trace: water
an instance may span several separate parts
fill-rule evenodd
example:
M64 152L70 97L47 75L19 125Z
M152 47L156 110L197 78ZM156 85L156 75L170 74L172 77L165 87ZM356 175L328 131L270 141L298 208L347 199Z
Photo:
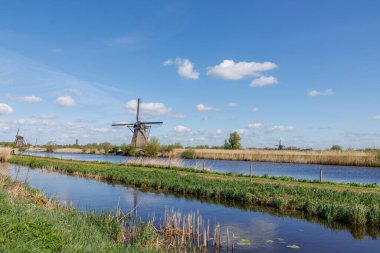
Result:
M203 164L207 167L214 171L228 173L236 173L249 174L249 170L251 163L253 166L253 174L261 176L265 174L272 176L288 176L299 179L319 180L319 171L322 166L323 170L323 177L325 181L338 182L373 183L380 185L380 168L366 167L342 166L321 165L309 164L278 163L260 162L233 161L218 160L184 160L184 164L191 166L198 163ZM119 163L124 162L129 159L128 157L107 155L81 154L56 153L42 152L37 152L25 151L24 154L77 160L94 161L105 161L115 163Z
M236 252L307 252L311 253L330 252L343 252L347 253L366 252L379 252L380 246L380 241L374 234L372 238L363 231L356 231L351 228L334 224L327 225L316 219L312 220L306 220L300 216L296 215L291 216L277 213L270 209L250 210L242 206L237 206L232 203L215 203L172 195L152 192L147 192L115 184L111 184L90 179L81 178L52 172L48 172L38 169L32 169L28 172L27 168L14 165L3 165L1 171L9 173L12 177L22 181L26 180L31 187L41 189L47 196L53 196L60 202L72 202L73 206L82 211L94 210L99 211L109 211L114 212L118 203L125 213L138 204L138 215L146 218L154 212L158 217L166 208L178 209L185 213L198 210L205 220L218 221L225 232L227 226L230 232L235 233L236 243L241 239L249 240L251 245L243 246L235 245ZM300 249L287 248L291 245L298 245ZM375 233L380 234L378 227Z

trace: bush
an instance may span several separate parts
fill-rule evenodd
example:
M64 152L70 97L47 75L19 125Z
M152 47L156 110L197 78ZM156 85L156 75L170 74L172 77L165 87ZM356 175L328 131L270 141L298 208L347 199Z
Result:
M186 150L181 153L181 158L186 159L194 159L196 154L195 150L189 149L190 150Z
M150 141L145 144L144 153L144 155L149 156L157 156L161 148L160 144L157 138L153 137Z
M344 149L339 145L333 145L330 149L330 150L335 151L341 151Z
M121 146L121 149L123 153L123 155L128 156L134 156L136 155L136 151L135 147L134 147L131 145L125 145Z

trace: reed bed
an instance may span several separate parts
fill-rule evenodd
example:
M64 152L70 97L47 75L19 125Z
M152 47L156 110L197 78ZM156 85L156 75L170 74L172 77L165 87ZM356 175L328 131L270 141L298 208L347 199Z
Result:
M92 177L96 175L105 180L112 180L132 186L185 195L216 200L241 202L247 205L266 206L279 210L294 211L300 211L307 215L332 222L337 222L359 226L380 226L380 195L378 187L373 186L366 188L348 185L340 186L321 183L310 183L306 182L274 180L265 178L252 178L241 175L223 175L219 173L203 171L180 169L175 168L171 169L154 167L146 167L118 164L71 161L63 161L58 159L22 156L18 155L11 158L10 162L32 167L39 168L50 166L61 172L72 174L76 173L86 176Z
M334 165L357 166L380 166L380 154L377 152L353 151L305 151L283 150L267 150L253 149L233 150L211 149L194 149L195 154L193 158L198 159L225 160L258 161L256 162L294 163L315 164ZM180 157L181 155L187 149L177 149L173 151L174 157Z
M186 168L198 170L202 170L211 171L210 167L205 166L204 163L200 162L200 161L191 166L185 164L183 160L178 158L174 158L164 159L160 158L142 157L132 157L125 162L125 164L129 165L150 166L162 167L175 168Z
M0 162L5 162L11 157L12 151L13 149L9 147L0 147Z

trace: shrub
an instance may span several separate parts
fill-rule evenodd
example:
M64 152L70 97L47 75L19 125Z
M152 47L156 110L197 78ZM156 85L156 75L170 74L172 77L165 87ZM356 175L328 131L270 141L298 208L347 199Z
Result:
M189 149L190 150L186 150L181 153L181 158L186 159L194 159L196 154L195 150Z

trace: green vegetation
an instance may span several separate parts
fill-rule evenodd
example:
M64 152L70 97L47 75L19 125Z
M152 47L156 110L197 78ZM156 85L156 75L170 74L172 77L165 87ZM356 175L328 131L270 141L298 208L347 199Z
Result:
M161 149L161 146L158 139L154 137L153 137L145 144L144 151L144 155L147 156L153 157L157 156Z
M339 145L333 145L330 149L330 150L335 151L341 151L344 149ZM351 151L350 149L349 151Z
M237 131L230 133L230 136L228 140L225 140L224 148L227 149L241 149L241 138Z
M187 159L194 159L196 155L196 154L195 150L191 149L189 149L184 151L183 151L180 156L182 157L180 158Z
M161 191L217 200L227 200L245 203L249 205L268 206L276 209L289 211L296 210L301 211L308 215L320 218L329 221L333 221L361 226L380 226L380 188L374 185L354 185L311 182L304 180L296 180L289 178L281 178L277 179L262 177L263 178L203 171L175 168L161 168L152 166L146 167L142 166L78 161L63 161L58 159L34 157L17 155L10 158L10 162L41 169L45 167L53 168L61 172L91 177L95 175L99 178L118 181L125 184L145 188L149 188Z
M121 239L123 236L123 229L119 222L113 216L105 215L97 215L93 213L83 214L71 208L59 207L56 203L48 201L48 199L38 191L29 189L24 185L13 182L6 176L0 174L0 252L126 252L126 249Z

